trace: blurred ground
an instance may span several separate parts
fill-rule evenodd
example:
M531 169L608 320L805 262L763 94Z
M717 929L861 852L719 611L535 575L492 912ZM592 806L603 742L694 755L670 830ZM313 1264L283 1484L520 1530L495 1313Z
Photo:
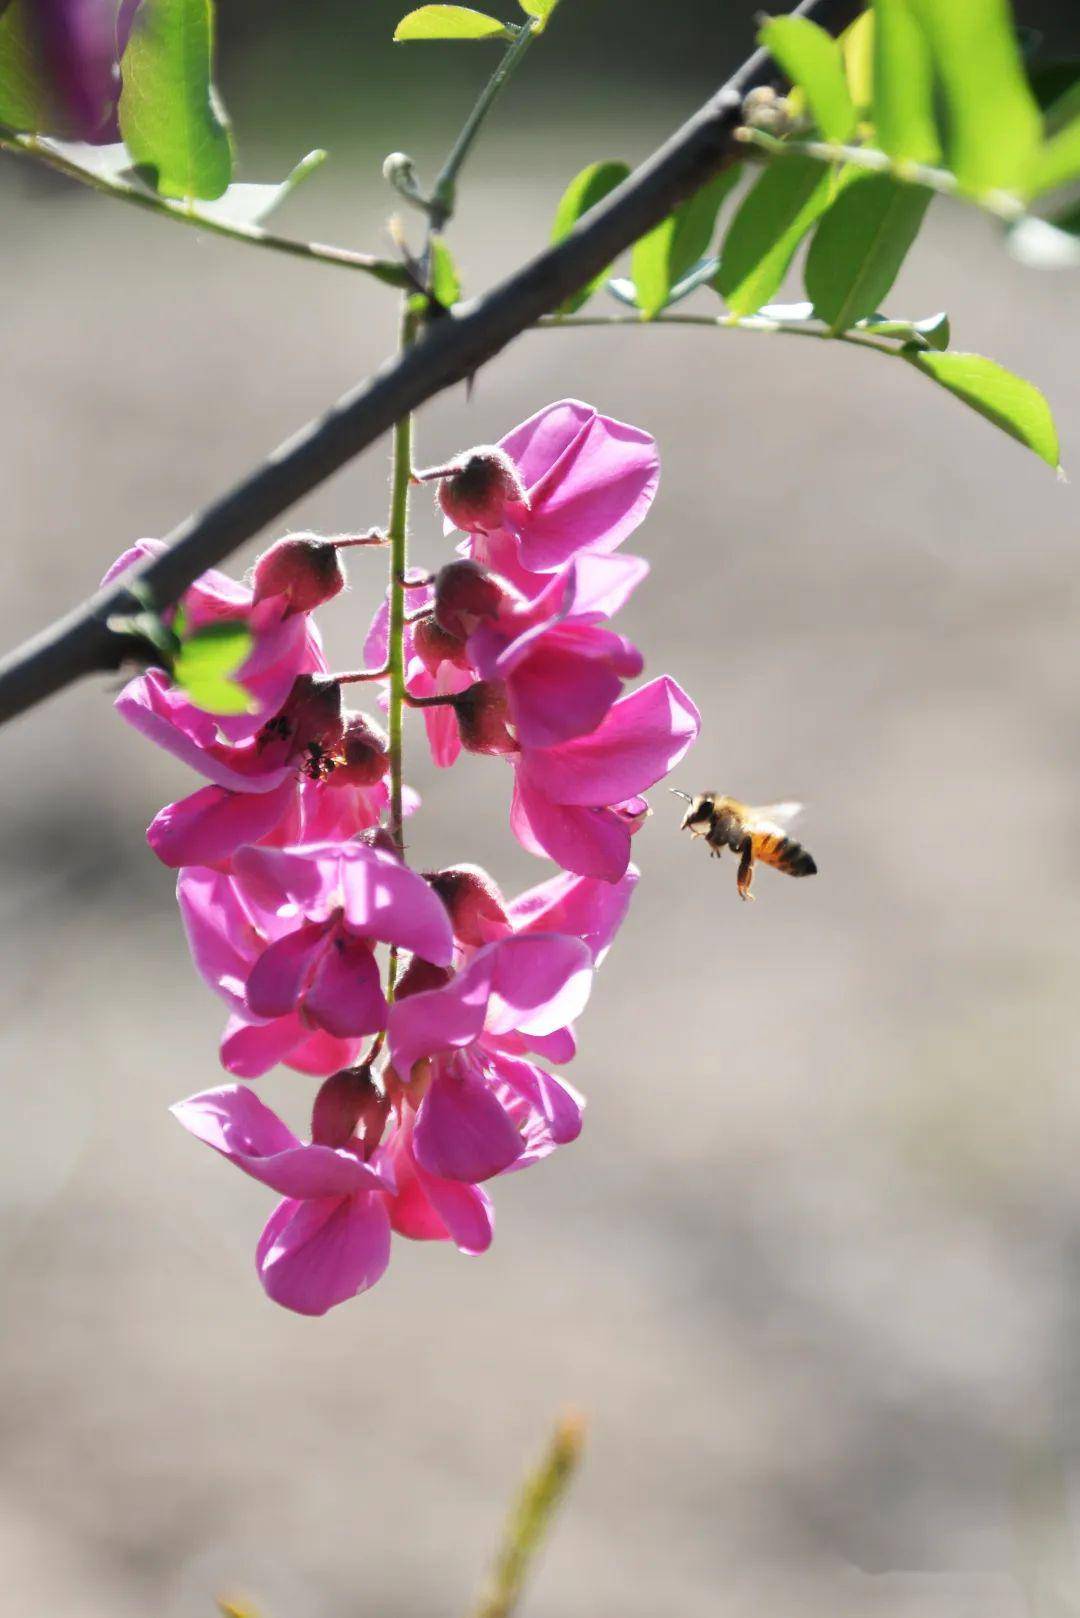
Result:
M409 1618L461 1611L484 1565L510 1489L556 1407L573 1401L593 1424L589 1462L528 1601L532 1617L1063 1618L1080 1610L1072 1528L1080 1447L1080 1098L1076 988L1080 949L1077 492L921 379L868 355L749 334L647 331L532 334L484 372L470 404L459 391L422 412L418 457L434 461L571 392L657 433L665 474L653 517L633 543L656 567L623 626L698 698L707 729L679 784L809 802L805 833L823 874L798 887L763 871L755 907L738 905L732 872L677 835L678 806L662 793L635 847L646 874L624 935L603 972L573 1077L591 1098L585 1136L556 1160L498 1187L498 1242L484 1261L402 1244L377 1290L316 1324L265 1303L249 1255L271 1199L185 1137L165 1111L173 1098L214 1083L221 1010L192 977L166 874L141 843L147 819L191 782L111 717L104 682L87 683L3 734L0 1201L0 1553L6 1610L89 1618L204 1618L222 1586L256 1592L271 1618ZM0 434L6 519L0 639L6 646L77 598L135 535L164 531L377 363L392 343L393 308L363 282L198 237L2 169L5 249ZM1057 409L1067 465L1080 465L1080 282L1017 269L982 220L939 212L889 304L914 316L950 307L957 344L990 353L1043 384ZM505 121L481 151L456 234L474 288L538 244L566 176L591 156L639 155L687 103L661 100L597 110L588 143ZM477 759L436 780L414 735L410 775L427 802L411 831L418 860L482 859L512 892L544 874L508 837L506 769ZM344 154L282 223L374 244L385 202ZM380 448L294 513L294 524L345 530L382 519L388 465ZM380 566L359 557L329 623L333 649L353 662ZM435 560L442 544L425 496L416 505L416 558ZM263 1088L298 1118L306 1084L281 1074Z

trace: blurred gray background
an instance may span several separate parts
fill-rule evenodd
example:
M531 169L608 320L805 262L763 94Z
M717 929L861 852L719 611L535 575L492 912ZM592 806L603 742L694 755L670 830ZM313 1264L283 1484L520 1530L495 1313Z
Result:
M630 544L655 564L621 626L699 700L706 729L677 781L760 799L800 796L821 877L799 886L762 871L756 906L738 904L732 871L677 834L679 806L662 791L635 848L645 873L628 925L601 976L572 1076L590 1098L585 1135L555 1160L497 1186L498 1240L483 1261L401 1242L377 1290L315 1323L266 1303L250 1255L272 1198L182 1134L167 1103L216 1082L221 1008L192 975L167 874L141 841L155 808L196 783L111 716L107 681L88 681L3 733L0 1225L0 1609L80 1618L206 1618L217 1590L249 1591L270 1618L408 1618L462 1612L485 1566L513 1484L561 1405L589 1414L589 1458L527 1601L532 1617L1062 1618L1080 1612L1080 1269L1078 504L1071 485L917 376L868 354L744 333L656 330L533 334L419 418L417 459L429 462L500 433L547 401L572 393L656 433L665 469L653 516ZM164 532L383 359L393 344L394 300L362 279L205 238L0 163L4 256L0 446L5 511L0 640L9 645L80 597L133 537ZM248 178L272 178L314 144L334 159L281 216L280 227L374 248L385 243L381 156L403 146L431 173L491 56L382 46L396 7L332 7L224 8L222 76ZM538 247L568 175L595 157L640 158L744 52L750 7L664 12L568 1L475 155L452 239L473 291ZM1080 468L1080 280L1018 269L986 220L938 206L889 303L903 315L950 309L957 346L988 353L1043 385L1057 412L1066 467ZM511 893L546 874L509 837L507 769L476 758L439 777L414 726L408 774L426 800L410 831L418 861L482 860ZM383 520L389 459L380 445L291 515L293 524L340 531ZM378 558L355 557L351 591L325 615L333 655L352 664L381 582ZM261 1088L299 1124L310 1083L281 1072ZM415 559L445 554L427 494L415 502ZM1071 8L1043 8L1041 19L1067 49Z

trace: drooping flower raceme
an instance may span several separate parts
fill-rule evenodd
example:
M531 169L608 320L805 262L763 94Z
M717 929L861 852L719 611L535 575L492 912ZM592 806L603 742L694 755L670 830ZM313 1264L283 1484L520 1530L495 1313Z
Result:
M252 635L249 654L235 676L250 697L250 712L216 716L202 711L161 667L130 680L116 706L132 727L196 769L204 784L155 816L147 837L160 860L177 868L180 909L196 969L229 1008L219 1058L232 1079L256 1080L279 1062L316 1080L309 1140L301 1139L244 1084L229 1083L194 1096L173 1109L187 1130L279 1196L257 1246L256 1267L269 1297L293 1310L315 1316L373 1285L387 1265L393 1234L483 1253L493 1237L492 1183L573 1142L582 1128L583 1096L555 1071L577 1053L576 1025L638 881L630 841L649 813L645 794L685 755L701 723L693 702L669 675L631 687L644 668L640 650L609 624L648 573L647 563L618 549L648 514L660 472L653 439L576 401L558 402L492 444L466 451L427 473L444 517L464 537L434 572L405 575L404 698L422 709L435 764L449 768L466 752L500 756L511 767L510 826L525 848L561 869L509 901L486 871L465 863L419 873L409 868L390 810L391 788L406 813L418 802L401 781L401 758L376 720L343 704L347 684L368 679L381 706L388 706L389 602L376 606L359 672L331 674L311 614L343 590L338 541L288 535L257 560L249 586L209 573L180 602L185 635L211 623L240 621ZM110 578L157 549L147 541L118 559ZM496 765L480 761L476 789L483 790Z

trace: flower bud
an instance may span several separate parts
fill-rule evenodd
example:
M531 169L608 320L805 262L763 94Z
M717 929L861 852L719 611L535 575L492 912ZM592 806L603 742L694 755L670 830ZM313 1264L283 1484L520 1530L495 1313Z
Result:
M427 614L412 624L413 646L429 674L435 678L443 662L449 662L460 669L469 669L471 665L463 640L444 629L438 624L433 614Z
M500 681L481 681L475 683L453 699L462 745L467 751L484 754L506 754L518 751L518 746L507 725L507 699L505 685Z
M370 1068L365 1065L340 1071L329 1078L321 1085L314 1102L312 1117L312 1142L337 1148L346 1145L358 1134L363 1142L365 1157L369 1156L380 1141L389 1109L388 1098L378 1090L372 1078Z
M481 445L462 453L445 466L417 474L418 481L439 480L436 500L446 516L457 528L470 532L488 532L501 526L508 505L512 502L528 506L528 498L516 465L507 453L497 446Z
M451 979L453 974L449 969L437 966L414 954L395 986L394 997L396 1002L415 994L444 987Z
M332 542L312 535L293 535L280 539L257 559L253 574L254 599L255 605L268 597L280 595L287 599L287 614L311 611L338 594L344 587L346 579L338 551Z
M475 561L463 559L445 565L436 576L433 607L435 621L441 629L463 641L485 620L495 618L507 597L507 592L497 576Z
M366 715L355 713L346 717L343 735L335 756L335 767L328 779L331 785L372 786L385 776L390 766L388 737L381 727Z
M502 895L491 877L479 867L471 864L461 864L422 874L442 901L449 915L454 935L463 945L480 947L511 930Z

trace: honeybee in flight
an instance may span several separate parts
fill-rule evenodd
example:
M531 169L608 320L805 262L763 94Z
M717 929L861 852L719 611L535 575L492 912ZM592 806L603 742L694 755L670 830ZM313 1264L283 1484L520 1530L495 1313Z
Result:
M724 847L739 855L737 889L742 900L752 900L751 887L755 862L760 860L791 876L800 877L816 874L817 866L812 856L796 841L786 835L783 827L800 812L802 806L791 801L752 808L732 798L709 792L693 796L671 788L675 795L689 803L680 827L706 840L712 857L719 857Z

